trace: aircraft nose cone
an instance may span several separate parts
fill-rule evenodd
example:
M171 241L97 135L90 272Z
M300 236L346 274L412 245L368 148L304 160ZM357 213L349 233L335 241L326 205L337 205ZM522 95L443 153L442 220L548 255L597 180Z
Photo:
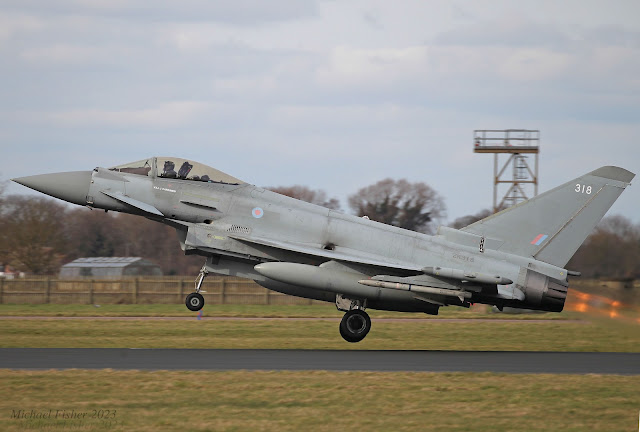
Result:
M48 195L73 203L81 205L86 205L86 198L88 193L92 175L92 171L74 171L30 176L12 179L15 182Z

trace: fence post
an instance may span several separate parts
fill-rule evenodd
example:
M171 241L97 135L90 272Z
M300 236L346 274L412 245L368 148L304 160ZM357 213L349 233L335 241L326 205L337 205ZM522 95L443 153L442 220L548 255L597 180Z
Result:
M221 303L222 305L226 304L226 280L227 279L223 278L220 280L221 286Z
M93 304L94 302L94 288L95 280L91 279L90 281L89 290L89 300L88 304Z
M0 278L0 304L3 304L4 285L4 277L2 278Z
M139 278L135 277L137 278L134 278L134 282L133 299L133 304L137 304L138 303L139 287Z
M185 283L183 278L181 278L179 284L179 302L182 302L182 300L184 297L184 287Z
M45 304L49 304L50 302L51 281L51 278L49 277L47 277L46 285L45 290Z

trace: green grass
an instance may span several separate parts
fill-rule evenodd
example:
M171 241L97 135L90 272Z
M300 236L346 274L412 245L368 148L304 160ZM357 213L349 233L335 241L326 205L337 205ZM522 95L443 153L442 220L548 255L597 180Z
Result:
M365 430L386 431L582 431L587 430L630 431L637 429L640 398L640 376L582 375L528 375L452 373L287 372L196 372L85 370L51 371L0 371L3 396L0 400L0 430L88 430L137 431L361 431ZM89 415L82 424L75 420L45 419L40 422L11 418L12 410L38 411L63 410ZM94 410L107 410L115 422L109 425L91 417Z
M628 325L606 321L590 323L553 321L539 322L517 321L513 322L493 321L473 321L411 320L406 322L376 321L373 315L372 331L362 342L355 344L344 343L338 332L338 320L316 320L294 321L270 320L197 321L195 317L191 320L168 321L158 320L55 320L46 318L33 320L17 318L0 320L0 347L79 347L196 348L315 349L377 349L559 351L604 351L637 352L640 348L640 333L637 325Z
M640 404L640 376L584 375L540 375L473 373L290 372L128 371L96 370L36 371L0 370L0 431L30 430L197 431L331 431L335 430L418 431L432 430L465 431L636 430ZM441 318L492 318L491 322L477 321L452 322L435 319L417 319L406 322L375 321L379 318L432 318L425 315L370 311L374 326L364 342L348 345L338 334L338 320L342 314L331 305L296 306L206 305L204 316L336 318L332 320L281 321L277 320L199 321L181 305L106 305L100 308L83 305L0 305L0 315L16 317L0 320L0 347L103 347L361 349L601 351L636 352L640 350L640 333L637 326L606 320L567 323L566 318L577 318L576 314L547 314L513 315L487 314L484 310L444 309ZM10 418L13 411L63 410L89 414L85 421L46 419L38 421ZM21 319L33 315L66 316L185 316L192 320L87 320ZM115 410L115 422L107 423L90 417L94 410Z
M73 304L69 305L55 304L1 304L0 309L0 316L112 316L116 317L135 316L143 317L148 316L160 316L193 317L197 314L189 311L183 304L110 304L101 306ZM299 305L226 305L206 304L204 310L207 316L232 317L311 317L340 318L343 313L337 310L333 304ZM489 308L482 304L470 309L455 307L441 308L439 316L433 316L422 313L408 313L367 310L372 317L383 318L400 318L423 319L454 318L513 319L523 320L537 319L563 320L575 318L575 315L564 313L505 314L488 312Z

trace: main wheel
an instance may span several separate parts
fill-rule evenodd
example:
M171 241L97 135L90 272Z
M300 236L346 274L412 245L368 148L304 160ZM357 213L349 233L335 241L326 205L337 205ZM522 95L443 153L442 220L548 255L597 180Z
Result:
M192 311L198 311L202 309L204 305L204 297L199 293L197 293L193 292L195 293L190 293L186 298L186 302L185 302L188 309Z
M351 343L358 342L359 340L360 339L355 339L352 337L346 334L343 328L342 322L339 327L340 334L344 340Z
M358 309L354 309L345 313L342 319L339 327L341 336L348 342L354 343L362 340L367 335L371 328L371 321L369 316L365 311Z

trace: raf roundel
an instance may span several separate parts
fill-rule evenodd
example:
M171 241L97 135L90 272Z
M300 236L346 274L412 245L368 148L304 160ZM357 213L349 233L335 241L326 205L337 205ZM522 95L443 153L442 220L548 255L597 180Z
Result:
M264 214L264 212L261 207L257 207L252 210L252 214L254 218L262 218Z

